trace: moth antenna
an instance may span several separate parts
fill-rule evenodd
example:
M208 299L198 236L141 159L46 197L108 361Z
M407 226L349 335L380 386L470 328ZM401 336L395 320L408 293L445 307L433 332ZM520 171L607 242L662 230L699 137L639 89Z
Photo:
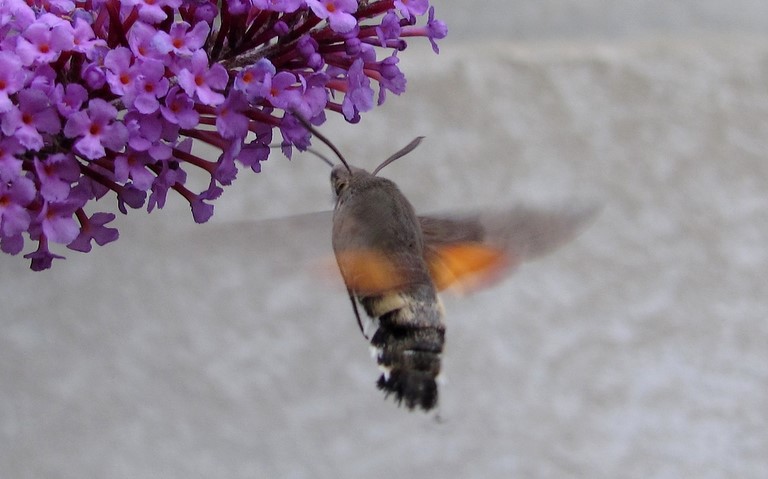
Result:
M313 154L319 158L327 164L332 167L334 166L334 163L324 155L317 151L309 147L306 151Z
M293 112L293 116L298 119L301 124L313 135L319 139L331 149L337 156L349 172L351 175L352 173L351 168L341 153L338 149L334 144L311 125L307 120L297 113Z
M308 148L304 151L306 151L313 154L319 158L327 164L332 167L334 166L333 162L330 160L324 155L316 150L315 150L311 148ZM274 145L269 145L269 148L274 149L282 148L282 145L278 144L272 144Z
M413 140L406 146L392 155L381 163L373 172L372 175L374 176L382 169L391 163L409 153L417 147L424 138L423 136L419 136Z

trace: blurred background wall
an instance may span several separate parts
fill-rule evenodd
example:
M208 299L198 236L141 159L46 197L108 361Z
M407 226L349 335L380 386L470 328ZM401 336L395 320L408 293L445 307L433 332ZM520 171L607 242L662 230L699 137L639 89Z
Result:
M400 55L409 90L350 126L333 117L322 129L356 165L371 168L418 134L428 137L417 151L385 169L421 211L447 211L519 204L553 206L578 199L600 201L604 210L583 235L554 254L526 265L498 286L466 298L446 297L448 336L439 418L399 409L375 390L376 371L338 279L324 280L313 272L313 260L330 253L327 222L314 216L255 222L331 208L328 168L311 156L271 157L259 175L243 174L217 203L212 222L196 227L181 200L150 216L136 210L121 220L121 240L84 256L73 253L46 272L33 274L19 257L0 256L0 474L7 478L420 477L768 478L768 212L768 3L761 1L493 1L474 3L445 0L435 6L451 30L438 56L418 41Z

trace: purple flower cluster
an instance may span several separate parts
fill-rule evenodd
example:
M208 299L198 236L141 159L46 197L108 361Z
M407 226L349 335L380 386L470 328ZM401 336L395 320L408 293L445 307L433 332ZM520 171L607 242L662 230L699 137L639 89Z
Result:
M400 95L405 89L405 78L398 66L397 52L406 48L406 37L427 37L437 53L436 40L446 36L445 24L435 19L428 0L133 0L1 0L0 5L0 250L11 255L21 253L27 236L38 248L25 255L34 270L48 269L56 255L49 250L50 242L88 253L94 241L101 246L118 238L117 230L106 225L116 217L112 213L84 211L87 203L114 194L121 212L131 208L162 208L171 189L189 202L195 222L206 222L213 213L212 203L243 166L260 172L260 162L268 158L275 128L279 130L283 152L290 157L292 147L307 149L310 137L297 115L317 125L325 121L325 111L341 113L347 121L358 122L360 114L383 102L387 91ZM193 192L185 184L190 169L200 170L211 179L205 191ZM201 142L222 151L214 162L197 156L192 146ZM420 26L417 17L428 16Z

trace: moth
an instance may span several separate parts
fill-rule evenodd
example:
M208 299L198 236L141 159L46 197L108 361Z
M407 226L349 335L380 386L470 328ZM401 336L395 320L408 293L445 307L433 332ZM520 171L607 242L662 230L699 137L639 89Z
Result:
M382 168L415 149L423 138L418 138L382 162L372 173L350 165L335 146L306 121L299 119L309 131L334 151L341 163L335 165L322 155L318 155L332 166L330 178L335 201L332 229L332 244L337 263L361 331L373 348L381 373L377 382L377 387L409 409L432 410L438 403L438 380L445 340L444 308L437 293L448 288L467 290L492 284L522 260L548 252L573 237L594 213L593 207L573 207L557 211L541 211L521 208L478 214L438 216L419 216L394 182L376 175ZM359 304L377 328L371 336L367 337L358 308Z

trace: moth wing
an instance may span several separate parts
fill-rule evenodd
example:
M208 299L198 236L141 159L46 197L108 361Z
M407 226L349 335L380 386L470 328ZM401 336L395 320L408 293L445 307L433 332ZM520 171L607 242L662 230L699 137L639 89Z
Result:
M437 290L451 288L459 292L466 292L495 283L522 261L537 257L552 251L575 237L596 214L599 209L593 205L584 204L550 209L519 207L482 213L451 216L423 216L419 218L426 246L425 258Z
M475 242L457 243L436 245L427 247L426 258L430 275L437 290L441 291L451 287L455 292L464 293L492 284L502 277L504 273L516 264L514 257L501 249Z
M407 283L406 276L393 259L376 250L352 250L336 251L336 262L348 289L362 295L379 294L398 289Z
M303 271L317 258L328 255L330 247L331 226L333 211L320 211L272 218L231 221L213 220L203 225L196 225L190 228L193 232L185 236L185 242L193 242L197 244L219 244L227 246L205 253L212 255L218 254L227 255L239 252L251 260L267 264L284 273Z

